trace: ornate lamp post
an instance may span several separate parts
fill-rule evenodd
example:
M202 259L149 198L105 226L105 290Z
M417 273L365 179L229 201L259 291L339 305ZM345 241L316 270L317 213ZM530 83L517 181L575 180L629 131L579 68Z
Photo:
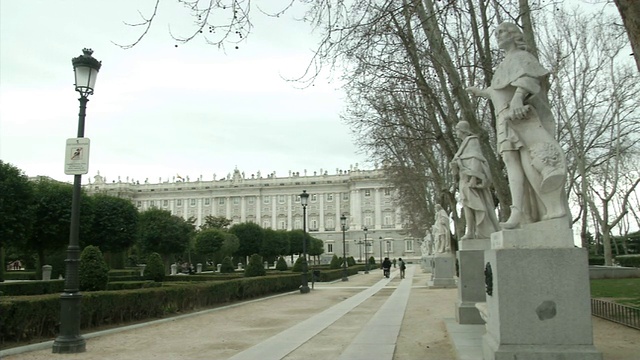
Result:
M347 267L346 248L346 234L345 236L347 221L346 223L347 218L343 213L340 218L341 226L342 227L343 241L342 246L343 244L343 266L342 281L348 281Z
M379 237L379 249L380 263L382 266L383 258L383 249L382 245L383 241L382 237Z
M300 291L302 294L309 293L310 289L308 285L308 276L307 278L308 267L306 255L306 209L308 202L309 194L304 189L301 195L300 193L301 204L303 208L303 261L302 266L303 266L301 283Z
M390 240L386 240L386 249L387 257L389 257L390 246L391 242Z
M79 255L80 251L79 244L80 208L81 190L81 174L88 172L81 170L74 173L69 246L67 252L64 292L61 296L60 333L53 343L53 353L77 353L86 351L86 342L80 334L80 309L81 295L79 291ZM83 138L87 103L89 95L93 94L96 78L101 66L101 62L92 57L93 50L89 49L83 49L83 55L72 59L75 76L75 89L80 95L79 101L80 105L77 138Z
M367 236L368 228L366 227L363 228L364 234L364 240L365 268L365 274L368 274L369 272L369 267L368 250L367 246L368 246L367 240Z

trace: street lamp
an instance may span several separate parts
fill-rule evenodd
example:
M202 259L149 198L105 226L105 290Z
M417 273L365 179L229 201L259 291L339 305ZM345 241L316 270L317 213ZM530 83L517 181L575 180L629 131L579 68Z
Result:
M379 237L379 244L380 264L382 264L383 260L383 252L382 243L383 241L382 237Z
M308 266L306 256L306 209L308 202L309 194L304 189L301 195L300 193L301 204L303 208L303 260L302 264L303 268L302 271L302 275L300 291L302 294L309 293L310 291L308 284L307 271L308 273Z
M343 239L343 266L342 281L348 281L347 266L346 249L346 245L345 234L347 222L346 223L347 218L343 213L340 218L341 225L342 229Z
M78 353L86 351L86 341L80 334L81 295L79 291L79 255L80 251L79 244L80 208L81 190L81 176L85 171L74 172L74 182L73 187L69 246L67 252L64 291L61 295L60 332L53 344L53 353ZM93 94L96 78L101 66L101 62L92 57L93 50L84 48L82 55L72 59L75 76L75 89L80 95L79 101L80 105L77 138L83 138L86 112L86 105L88 101L88 96Z
M389 257L390 246L391 242L392 241L388 240L386 242L386 246L387 248L386 249L387 257Z
M369 264L368 253L367 244L368 246L367 239L367 234L368 228L366 227L363 228L364 234L364 240L365 268L365 274L368 274L369 272Z

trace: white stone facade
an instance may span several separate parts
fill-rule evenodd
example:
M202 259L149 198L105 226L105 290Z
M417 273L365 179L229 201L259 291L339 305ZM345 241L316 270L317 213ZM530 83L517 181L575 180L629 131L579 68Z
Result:
M309 176L293 173L287 177L251 175L247 177L237 169L224 179L205 181L201 178L195 181L183 180L154 183L116 180L108 183L101 175L94 176L94 181L84 187L88 194L103 193L129 199L142 211L154 207L167 210L186 219L193 217L197 219L195 225L200 226L207 215L220 216L232 220L232 224L247 222L258 223L261 227L279 230L303 229L302 210L299 195L304 189L310 194L307 209L307 230L315 237L324 241L325 253L322 260L330 259L335 254L341 257L343 253L340 215L347 215L348 229L345 236L347 256L352 256L357 260L364 259L364 244L366 227L367 255L374 256L379 264L381 255L418 262L421 257L419 240L403 234L401 210L394 201L395 191L389 186L383 170L366 170L336 171L336 175L330 175L326 172Z

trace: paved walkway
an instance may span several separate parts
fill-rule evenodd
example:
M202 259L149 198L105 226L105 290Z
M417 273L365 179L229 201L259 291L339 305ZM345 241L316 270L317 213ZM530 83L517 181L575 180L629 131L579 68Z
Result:
M481 325L458 325L453 317L457 289L429 289L425 286L429 276L416 266L408 266L405 279L399 279L399 271L393 271L390 279L383 278L377 269L368 274L351 275L349 282L318 283L310 294L289 293L165 319L83 335L87 341L87 352L79 354L51 354L52 341L0 351L0 360L76 359L82 360L105 359L257 359L276 360L315 359L366 360L438 359L481 360L481 338L485 327ZM640 359L632 344L627 351L610 356L596 344L605 354L605 359ZM639 334L629 328L630 332L617 336L628 340Z

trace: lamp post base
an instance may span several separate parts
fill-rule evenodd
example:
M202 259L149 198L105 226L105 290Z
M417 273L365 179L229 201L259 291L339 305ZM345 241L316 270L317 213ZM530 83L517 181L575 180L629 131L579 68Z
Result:
M55 339L52 349L53 353L67 354L72 353L81 353L86 351L86 342L83 337L78 335L78 336L66 338L61 336Z
M300 286L300 292L301 294L305 294L310 292L310 290L309 286Z

